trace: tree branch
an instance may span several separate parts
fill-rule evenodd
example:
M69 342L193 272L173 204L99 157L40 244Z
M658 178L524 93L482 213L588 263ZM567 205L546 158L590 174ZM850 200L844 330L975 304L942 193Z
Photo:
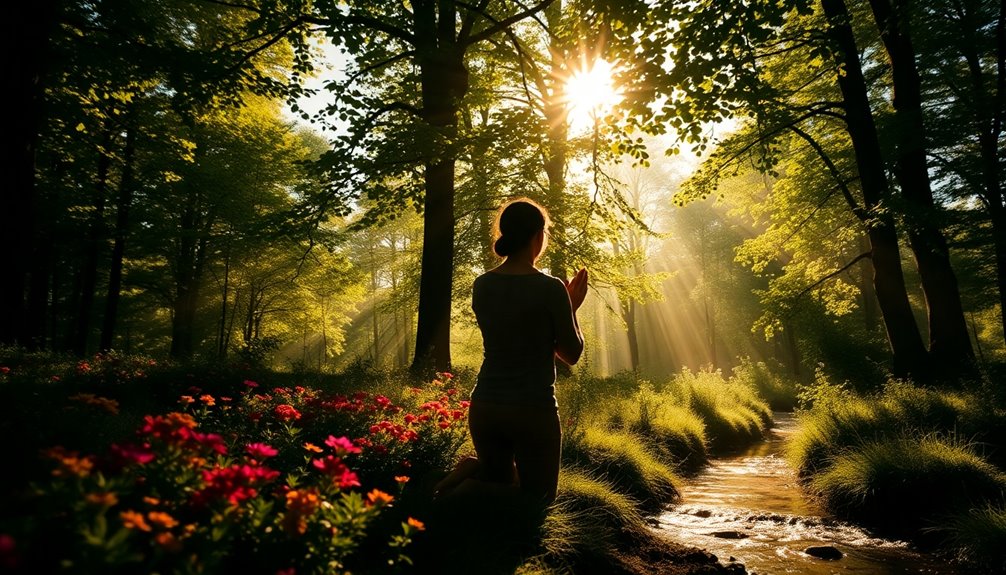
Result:
M872 258L872 250L861 254L845 265L841 268L823 277L804 289L795 296L794 300L798 299L818 287L825 282L843 273L860 261L864 259Z
M468 38L463 43L465 46L474 44L494 35L504 29L515 23L525 19L543 10L556 0L544 0L540 3L502 20L494 20L493 25Z
M842 193L846 201L849 205L854 215L861 221L865 222L868 218L868 214L856 201L838 169L821 145L810 135L795 125L792 125L788 128L807 142L825 164Z

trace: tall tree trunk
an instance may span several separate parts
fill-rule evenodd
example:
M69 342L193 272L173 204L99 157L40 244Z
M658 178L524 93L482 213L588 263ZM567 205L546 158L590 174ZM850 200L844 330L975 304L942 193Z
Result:
M109 174L111 161L110 150L112 143L112 129L105 127L99 152L93 207L88 237L86 241L83 267L81 271L81 279L80 294L76 316L76 323L73 333L72 351L79 356L86 356L88 339L91 331L91 321L96 290L99 253L105 238L105 226L104 217Z
M876 213L879 206L886 208L891 196L884 169L879 141L847 8L844 0L820 0L829 25L828 33L836 48L836 63L842 71L837 78L846 113L847 129L853 144L865 206L875 216L868 229L874 268L874 287L883 317L892 354L893 368L896 375L926 377L928 373L928 356L909 302L902 268L897 234L893 218L884 212Z
M960 2L953 3L961 24L959 45L967 67L974 95L972 107L978 129L977 137L980 153L981 178L984 189L982 195L989 211L994 241L997 280L1003 336L1006 342L1006 206L1004 202L1002 184L1003 178L1002 171L1004 151L998 143L1006 123L1006 29L1006 0L1001 0L995 31L995 64L994 93L989 93L976 37L979 26L971 12Z
M116 330L121 293L124 257L130 219L130 212L135 184L135 165L136 129L134 122L135 115L131 110L127 129L123 157L123 165L116 210L117 211L105 309L99 347L100 351L107 351L112 349Z
M974 355L965 319L956 276L951 265L948 245L938 222L938 214L933 197L926 156L926 136L923 119L921 82L915 61L915 51L909 34L908 9L903 0L870 0L870 4L891 64L893 83L893 103L896 119L897 168L895 173L900 185L902 195L912 207L908 220L908 234L925 294L929 321L929 353L934 367L952 373L971 368L974 362Z
M230 244L225 248L223 279L221 291L221 304L217 343L217 358L222 359L226 358L227 348L226 344L228 308L229 298L230 264Z
M12 83L8 95L14 99L8 102L13 124L5 136L5 157L13 163L5 185L11 186L0 196L0 210L5 216L5 223L0 228L0 261L4 262L4 272L0 277L0 345L27 344L26 323L27 315L26 296L37 233L39 204L35 181L35 165L37 142L43 114L44 81L49 55L50 34L55 27L58 3L54 0L41 0L20 5L13 20L7 27L5 52L12 55L7 73Z
M172 338L170 352L171 358L187 360L193 356L195 335L194 328L200 294L202 265L207 239L199 237L203 230L199 223L198 206L199 208L198 190L191 190L182 216L179 230L180 236L175 265L175 298L173 304L172 327Z
M544 114L547 126L543 165L548 181L546 204L552 221L551 234L552 246L548 254L549 270L552 275L562 278L569 278L569 264L566 251L568 218L565 198L568 155L568 112L564 97L562 80L568 73L566 62L566 48L559 43L557 36L553 36L549 48L551 56L549 82L543 82L539 88L543 96ZM558 26L561 15L561 2L554 2L543 11L550 27ZM560 362L560 367L569 367Z
M443 139L443 151L426 161L424 174L425 188L424 224L415 354L412 368L418 372L431 367L439 371L449 371L451 367L450 332L454 245L454 181L457 152L454 148L457 132L459 103L468 90L468 73L464 65L464 46L457 44L456 31L457 10L454 2L413 1L414 24L421 83L422 113L425 120Z

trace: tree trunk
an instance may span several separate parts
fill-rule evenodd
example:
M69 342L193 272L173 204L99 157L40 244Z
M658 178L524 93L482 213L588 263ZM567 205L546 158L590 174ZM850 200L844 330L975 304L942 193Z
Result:
M878 206L886 208L890 198L889 186L884 169L879 141L847 8L844 0L821 0L822 7L829 24L828 33L836 48L836 63L842 71L837 77L846 113L847 129L853 144L865 206L875 216L868 229L874 268L874 287L883 317L892 354L894 373L899 376L913 375L920 377L928 377L928 357L911 308L904 280L897 235L893 218L884 212L877 213Z
M968 69L974 94L972 106L979 131L977 137L980 153L981 178L984 188L982 192L990 214L996 257L997 286L999 291L1000 311L1004 341L1006 341L1006 206L1004 202L1002 183L1002 150L998 143L1003 131L1006 112L1006 0L1001 0L995 35L996 88L994 94L989 94L976 38L977 24L972 16L961 3L955 3L957 14L962 25L959 45Z
M0 258L5 267L0 283L0 345L26 344L26 294L38 227L38 202L35 184L35 160L39 129L43 113L44 81L49 53L49 36L56 22L58 2L51 0L40 0L23 4L16 13L21 15L9 24L5 52L16 56L9 59L8 75L11 79L9 109L13 110L11 126L5 137L5 155L12 163L7 184L11 187L0 196L0 210L5 216L5 223L0 229Z
M98 260L101 246L105 238L105 229L104 216L111 159L109 154L112 143L112 130L106 127L103 134L97 169L97 180L95 184L93 210L88 238L85 247L84 263L81 272L81 282L75 328L73 332L72 351L79 357L87 354L87 345L91 329L91 318L93 310L96 289Z
M431 367L439 371L451 370L450 331L454 245L454 181L456 152L453 148L456 139L459 103L468 90L468 73L464 65L464 47L456 42L456 7L453 2L418 2L413 3L417 52L416 58L420 72L423 117L443 141L437 155L425 161L425 195L423 240L417 326L413 370L420 372Z
M973 367L974 355L964 315L956 276L951 265L948 244L938 224L938 215L933 197L926 156L926 136L923 120L921 82L915 62L915 51L909 35L907 8L902 0L896 0L894 5L888 0L870 0L873 14L890 60L893 80L893 104L896 120L897 167L895 173L900 185L902 195L912 207L908 215L908 234L925 294L929 321L929 353L933 367L952 374Z
M99 348L102 351L112 350L120 301L124 257L129 225L130 210L133 199L136 132L131 111L130 121L126 131L126 137L123 155L123 166L117 205L117 212L106 302Z
M562 79L568 72L565 60L565 48L557 43L557 39L553 36L550 46L551 62L550 83L541 85L547 131L543 167L548 179L546 206L550 213L552 246L549 252L549 270L552 275L562 278L569 278L569 264L566 252L567 236L566 182L565 178L568 158L568 114L563 95ZM544 13L550 27L558 25L561 12L561 2L554 2L545 9ZM560 362L560 366L569 367Z

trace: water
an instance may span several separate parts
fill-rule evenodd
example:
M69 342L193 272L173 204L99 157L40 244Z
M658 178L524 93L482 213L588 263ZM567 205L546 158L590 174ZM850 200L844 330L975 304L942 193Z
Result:
M801 492L794 471L787 465L781 453L783 442L797 427L793 414L776 413L774 426L765 441L742 453L713 460L700 474L685 483L680 503L658 516L659 529L676 541L708 550L725 562L732 559L745 565L749 573L760 575L796 574L807 575L843 574L857 573L875 575L928 574L958 575L962 572L932 556L915 552L908 543L874 537L862 529L834 519ZM812 546L832 546L841 551L844 557L836 560L818 559L803 552Z

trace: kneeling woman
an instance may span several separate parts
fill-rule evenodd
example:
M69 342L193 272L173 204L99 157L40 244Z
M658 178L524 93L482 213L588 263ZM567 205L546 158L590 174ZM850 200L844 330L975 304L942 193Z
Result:
M587 291L587 272L582 268L570 282L542 273L535 265L547 245L548 214L542 207L530 200L522 199L507 204L499 213L494 251L505 261L475 279L472 290L472 305L484 342L484 358L471 399L469 426L478 461L467 463L476 480L497 485L517 485L522 493L546 503L555 499L560 465L561 433L554 388L556 379L556 358L570 365L577 363L583 349L583 339L575 316Z

